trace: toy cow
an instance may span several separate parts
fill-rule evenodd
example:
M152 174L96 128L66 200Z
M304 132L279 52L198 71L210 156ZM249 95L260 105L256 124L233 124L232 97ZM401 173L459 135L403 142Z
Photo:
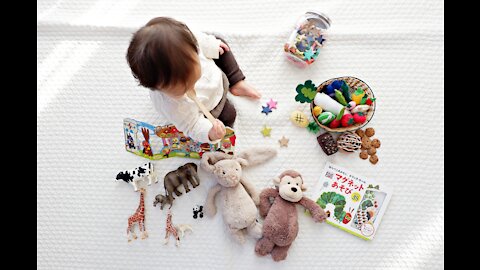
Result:
M131 170L123 171L119 172L116 177L116 180L122 180L133 185L135 191L139 190L138 189L137 182L145 179L146 177L149 180L148 185L152 185L151 184L154 179L155 183L159 182L158 181L155 171L153 169L153 163L149 162L143 165Z

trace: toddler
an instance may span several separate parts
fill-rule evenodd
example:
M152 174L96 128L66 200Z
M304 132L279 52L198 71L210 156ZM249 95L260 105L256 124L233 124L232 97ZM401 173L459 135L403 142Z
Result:
M244 96L256 99L260 99L260 94L252 87L245 82L245 77L239 67L229 47L224 40L204 33L197 33L193 34L185 24L171 18L159 17L151 20L134 34L127 51L127 60L133 75L141 85L150 89L150 96L156 110L160 113L179 130L196 141L214 143L225 136L225 126L233 127L236 116L236 110L226 97L228 91L237 96ZM186 92L195 89L198 98L217 120L212 124L201 112L193 101L186 96Z

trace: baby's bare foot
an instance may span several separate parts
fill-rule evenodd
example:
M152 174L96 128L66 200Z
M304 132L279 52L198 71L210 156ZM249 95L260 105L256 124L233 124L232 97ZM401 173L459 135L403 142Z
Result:
M258 91L243 80L233 85L230 89L231 93L236 96L246 96L255 99L260 99L261 95Z

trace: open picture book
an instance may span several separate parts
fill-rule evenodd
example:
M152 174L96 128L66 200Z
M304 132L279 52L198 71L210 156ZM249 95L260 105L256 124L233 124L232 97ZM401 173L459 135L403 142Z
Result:
M213 151L221 151L232 155L234 151L236 137L233 129L227 127L225 137L219 142L215 144L205 143L195 141L177 129L174 125L156 126L143 122L127 118L123 122L124 132L125 147L127 151L146 158L154 160L158 160L173 157L201 158L203 153Z
M337 165L327 162L320 176L320 178L313 189L312 198L318 205L324 209L328 216L327 223L366 240L372 240L377 232L379 225L388 205L392 194L392 190L372 179L357 174Z

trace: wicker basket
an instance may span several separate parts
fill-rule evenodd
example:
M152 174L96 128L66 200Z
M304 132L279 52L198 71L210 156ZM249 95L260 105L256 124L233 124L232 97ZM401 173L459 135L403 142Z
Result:
M369 86L363 81L355 77L347 76L344 77L339 77L330 79L324 82L317 87L317 92L322 92L324 88L335 80L344 80L350 88L351 94L360 86L370 98L374 98L373 92ZM332 132L339 132L354 131L366 125L370 121L374 114L376 105L376 101L372 104L372 108L368 111L366 116L367 120L363 123L355 123L354 125L347 127L339 127L333 129L320 123L313 113L313 108L316 106L312 100L311 107L311 113L315 121L319 126L327 131Z

